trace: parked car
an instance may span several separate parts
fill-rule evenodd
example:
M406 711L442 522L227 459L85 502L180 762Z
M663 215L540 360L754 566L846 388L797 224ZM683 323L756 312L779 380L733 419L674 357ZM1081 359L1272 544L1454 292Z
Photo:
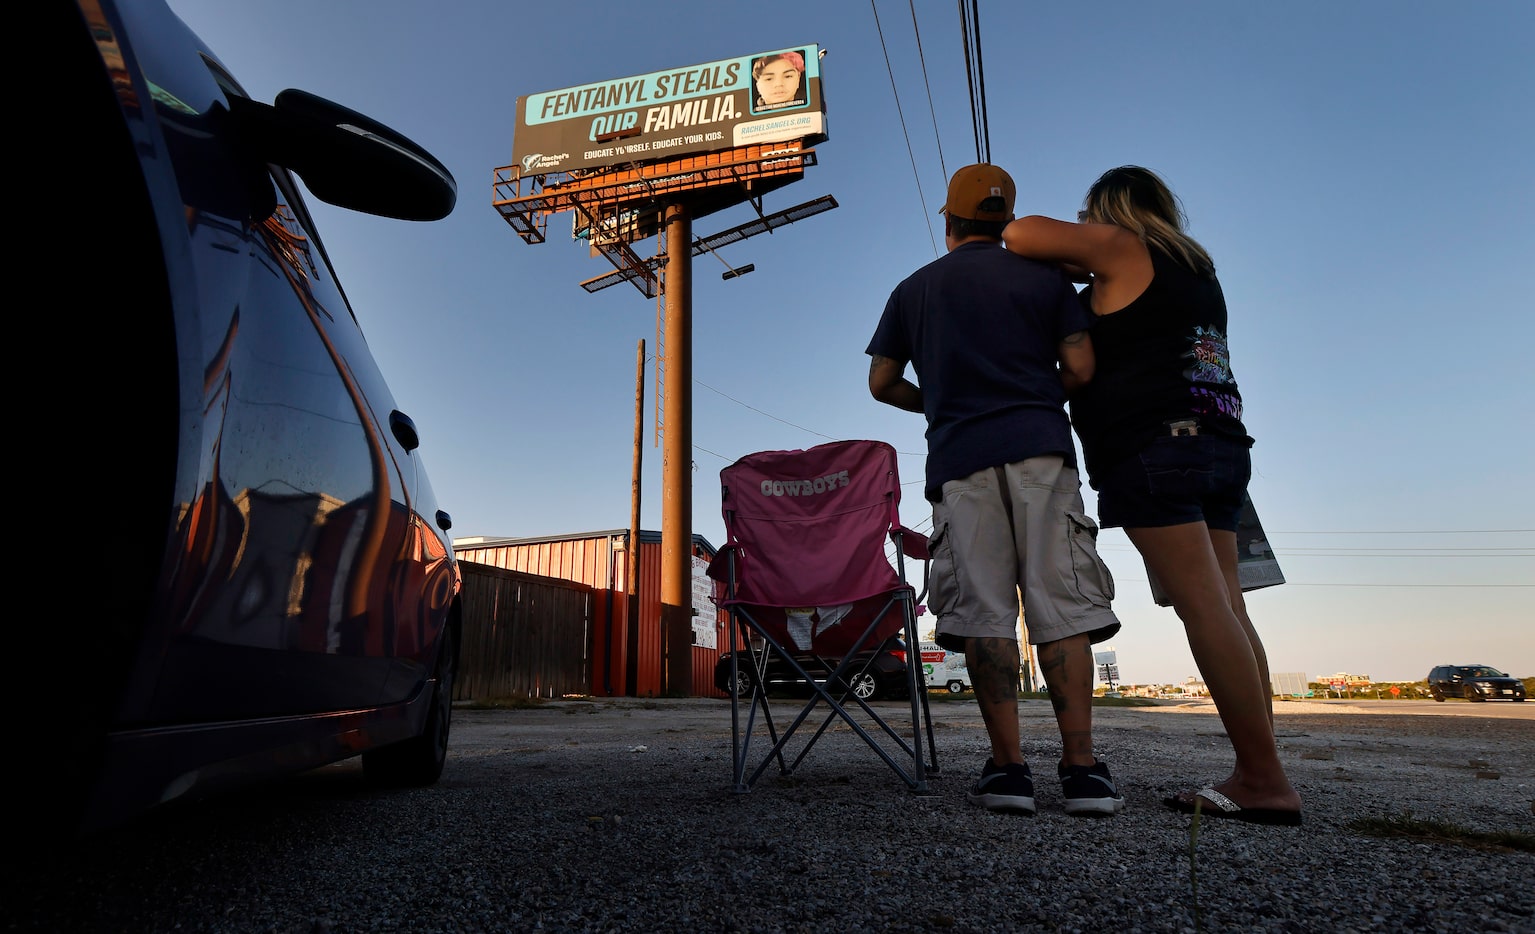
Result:
M906 645L900 636L892 636L874 650L857 653L847 670L847 681L856 696L865 700L902 699L909 697ZM744 698L750 694L756 671L757 652L721 653L715 669L715 685L722 692ZM811 686L778 651L767 652L765 668L762 674L768 693L807 696L811 693ZM820 684L826 684L841 659L796 653L794 659ZM732 654L739 654L735 682L731 680Z
M1473 702L1501 699L1523 702L1527 696L1523 682L1491 666L1479 665L1462 666L1442 665L1433 668L1427 678L1428 686L1433 699L1438 702L1443 702L1449 697L1462 697Z
M34 418L11 499L36 510L50 546L13 565L23 603L8 646L26 711L11 718L11 772L31 779L15 806L47 815L46 835L72 839L125 822L158 806L359 756L366 777L395 786L436 782L446 757L460 618L461 573L423 465L418 428L391 396L300 190L342 208L421 222L447 216L457 200L455 179L430 153L382 123L304 91L283 90L270 105L251 98L213 52L160 0L83 0L39 7L37 89L47 88L14 151L27 165L18 193L28 246L47 261L28 271L27 319L37 338L12 336L12 350L30 360L29 391L12 395L23 418ZM424 347L419 367L442 368L450 351Z

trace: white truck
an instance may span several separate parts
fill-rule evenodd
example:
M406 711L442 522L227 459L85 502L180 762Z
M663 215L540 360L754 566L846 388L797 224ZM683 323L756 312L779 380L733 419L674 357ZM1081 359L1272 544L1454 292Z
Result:
M922 665L928 689L944 689L953 694L959 694L972 688L970 676L967 667L964 653L951 651L943 648L934 642L921 642L920 647Z

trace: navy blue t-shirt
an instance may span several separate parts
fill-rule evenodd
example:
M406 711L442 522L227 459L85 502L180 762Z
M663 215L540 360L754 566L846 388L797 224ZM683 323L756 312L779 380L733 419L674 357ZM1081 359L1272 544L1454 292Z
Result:
M911 363L922 392L927 427L926 499L938 501L943 483L984 469L1045 454L1061 454L1069 466L1077 466L1056 348L1067 335L1090 328L1094 319L1065 275L1056 267L1011 254L997 242L965 243L907 277L892 292L866 353Z

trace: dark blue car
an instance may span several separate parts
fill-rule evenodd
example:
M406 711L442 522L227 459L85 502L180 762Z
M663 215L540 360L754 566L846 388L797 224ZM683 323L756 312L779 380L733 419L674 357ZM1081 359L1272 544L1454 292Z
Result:
M460 614L460 571L421 457L423 433L395 402L336 275L298 185L330 204L407 222L448 216L457 200L454 177L422 147L375 120L303 91L285 90L268 103L251 99L217 58L160 0L68 0L36 8L42 29L27 38L29 66L12 74L12 157L26 162L12 179L13 327L11 338L18 434L11 461L13 534L41 525L50 540L39 550L32 534L14 536L10 659L21 676L7 749L13 780L25 762L28 794L15 800L60 840L111 827L161 804L360 756L366 776L394 786L436 782L446 756Z

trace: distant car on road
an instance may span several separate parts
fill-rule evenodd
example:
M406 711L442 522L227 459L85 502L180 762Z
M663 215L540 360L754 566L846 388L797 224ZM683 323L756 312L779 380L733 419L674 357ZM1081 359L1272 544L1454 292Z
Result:
M1441 665L1433 668L1426 679L1434 701L1443 702L1449 697L1463 698L1475 702L1500 699L1522 702L1527 698L1523 682L1493 667L1482 665L1457 666L1451 665Z
M281 90L270 104L253 99L211 49L161 0L69 0L42 5L26 39L38 68L12 152L27 161L16 196L44 203L18 207L16 232L42 261L26 270L25 325L39 333L10 342L29 374L12 382L26 450L13 460L12 499L30 508L12 515L51 540L12 527L20 553L12 568L25 591L7 646L18 707L9 732L10 771L28 787L12 804L50 839L79 838L164 805L361 755L364 775L390 786L436 782L446 755L460 620L461 572L424 467L417 426L392 397L299 186L316 200L380 217L424 221L446 217L457 201L454 177L424 149L375 120L301 90ZM425 340L413 367L451 379L451 347ZM270 49L271 61L305 65L296 45Z

